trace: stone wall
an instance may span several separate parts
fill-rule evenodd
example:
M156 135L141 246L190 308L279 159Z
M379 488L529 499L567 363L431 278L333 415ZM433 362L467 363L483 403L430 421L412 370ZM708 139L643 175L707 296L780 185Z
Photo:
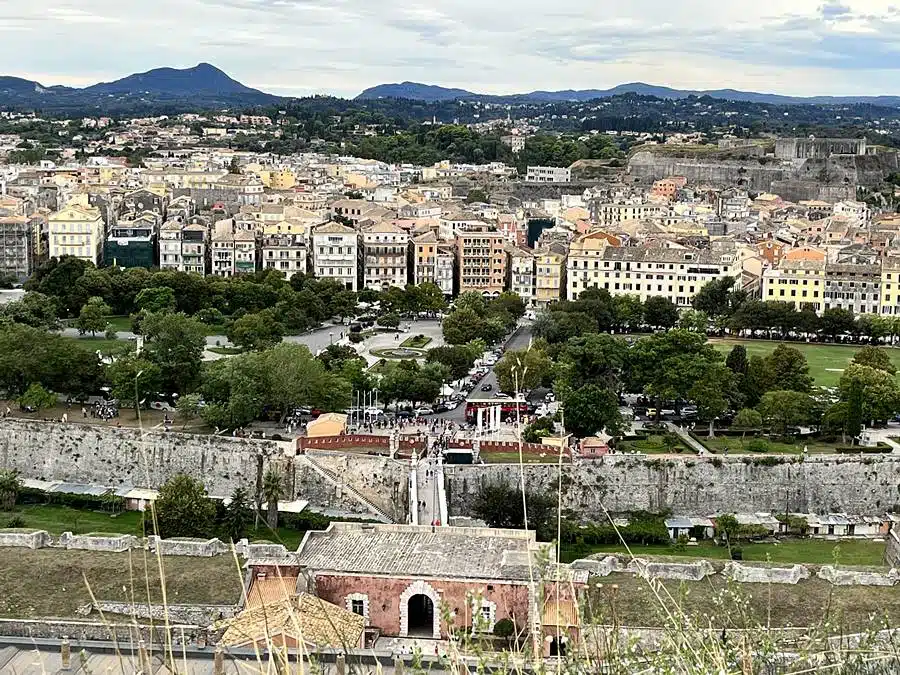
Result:
M0 530L0 547L23 547L33 549L43 548L49 544L52 538L46 531L33 531L8 529L6 530Z
M36 639L59 639L66 635L72 643L87 641L116 641L124 651L137 648L138 639L144 639L149 644L183 643L188 644L195 643L206 634L206 630L195 625L185 625L171 624L167 627L161 626L137 626L96 621L44 620L0 619L0 633L4 638L17 637ZM169 639L165 639L165 630L168 629Z
M58 546L63 548L96 551L119 552L143 546L143 542L133 535L110 536L86 535L75 535L70 532L65 532L59 537Z
M840 569L828 565L820 568L817 574L818 577L838 586L857 585L880 586L894 586L898 580L898 570L892 569L885 573L883 572L864 571Z
M786 511L816 513L843 512L863 515L886 512L900 501L900 456L852 456L778 457L774 466L763 465L755 458L727 457L662 459L645 456L608 455L592 462L562 465L562 507L582 514L587 518L602 519L606 510L617 513L639 510L658 512L668 509L679 514L706 514L722 512ZM451 515L467 515L483 481L517 485L520 480L520 466L497 464L493 465L447 465L445 471ZM557 465L524 465L525 482L529 489L556 494L559 480Z
M159 605L149 605L142 603L134 603L110 602L101 600L94 603L89 607L89 611L98 612L104 615L112 614L156 621L165 621L203 627L210 626L218 620L232 618L237 612L237 607L229 605L181 605L177 604Z
M900 536L895 528L892 527L886 538L886 546L884 559L886 564L893 568L900 568Z
M721 574L735 581L743 583L761 583L796 584L803 580L810 578L811 574L809 569L802 565L796 564L788 568L746 565L733 562L729 562Z

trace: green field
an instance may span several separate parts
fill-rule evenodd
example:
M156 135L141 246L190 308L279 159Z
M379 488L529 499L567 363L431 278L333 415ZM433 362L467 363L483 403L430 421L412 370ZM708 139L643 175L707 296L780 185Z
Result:
M815 564L837 564L854 566L883 567L884 543L861 539L846 540L838 542L819 539L790 539L772 543L741 543L744 561L768 562L790 564L800 563ZM728 548L715 545L710 541L704 541L695 546L688 546L682 552L671 546L630 546L631 554L637 557L652 556L661 556L681 558L701 558L723 560L728 560ZM566 562L594 553L605 553L628 554L624 545L604 545L584 549L562 548L561 555Z
M727 448L730 454L748 454L758 457L762 457L768 454L792 454L799 455L803 453L805 447L809 454L835 454L835 443L822 443L811 439L789 443L771 440L767 439L769 448L767 452L750 452L747 447L753 439L753 435L748 433L747 438L718 436L713 439L707 438L703 429L697 428L695 433L699 441L713 453L720 454Z
M63 336L61 339L73 342L80 347L88 351L94 352L99 351L106 355L110 354L130 351L134 349L134 342L130 340L119 340L117 339L109 340L103 337L67 337Z
M486 464L519 464L519 456L518 452L481 452L479 456ZM522 454L524 464L559 464L559 456L550 451L543 456L531 454ZM563 456L563 463L569 463L570 459Z
M697 454L680 441L670 449L665 445L663 436L658 434L649 435L647 440L643 441L625 441L621 442L619 447L621 452L652 454L671 454L676 453Z
M843 371L861 347L821 344L811 344L796 342L785 342L787 346L797 349L807 358L811 374L819 386L832 387L837 386ZM781 343L776 341L713 339L709 342L717 349L727 354L734 345L740 344L746 347L748 358L756 355L766 357ZM900 349L885 347L886 350L895 366L900 370Z

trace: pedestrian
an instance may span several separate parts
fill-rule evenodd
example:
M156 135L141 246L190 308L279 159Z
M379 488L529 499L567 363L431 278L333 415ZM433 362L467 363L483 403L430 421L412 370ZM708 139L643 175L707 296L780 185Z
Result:
M88 415L86 407L82 406L82 414L85 419L89 416Z

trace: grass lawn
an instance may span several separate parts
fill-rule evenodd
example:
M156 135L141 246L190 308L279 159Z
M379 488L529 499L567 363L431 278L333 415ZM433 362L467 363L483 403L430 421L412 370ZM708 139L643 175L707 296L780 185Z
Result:
M870 567L883 567L884 543L861 539L857 540L831 541L820 539L784 539L776 543L745 543L741 545L744 561L768 562L788 564L802 563L813 564L835 564ZM636 557L663 556L671 558L701 558L728 560L728 549L707 541L680 551L671 546L645 546L635 545L630 547L631 553ZM594 547L589 551L562 548L561 556L568 562L590 553L607 553L628 554L624 545Z
M162 597L158 559L148 551L138 550L122 553L112 553L51 549L1 548L0 553L0 616L21 618L52 617L74 617L78 608L91 602L91 591L97 599L112 601L129 601L161 603ZM243 579L241 562L228 554L207 558L165 556L161 558L168 602L174 604L232 604L239 601Z
M492 464L519 464L519 452L481 452L480 457L485 463ZM559 456L549 451L545 456L530 454L522 454L524 464L559 464ZM569 463L570 459L563 456L563 463Z
M214 353L222 355L235 355L242 354L244 350L240 348L236 347L220 347L216 346L214 347L207 347L207 350Z
M786 345L796 349L806 356L810 369L810 374L814 377L816 385L830 387L837 386L843 371L861 347L823 344L810 344L798 342L785 342ZM736 344L744 345L747 351L748 358L756 355L767 356L781 343L777 341L753 340L711 339L710 343L717 349L727 354ZM896 367L900 370L900 349L884 347Z
M620 445L622 452L640 453L649 454L667 454L680 453L697 454L681 442L670 448L665 445L663 436L658 434L654 434L649 436L646 441L623 441Z
M753 435L749 435L745 438L718 436L713 439L707 438L705 433L695 431L698 440L712 452L722 454L727 446L729 454L740 454L744 453L759 457L769 454L802 454L805 446L811 454L835 454L835 444L828 444L811 440L799 441L793 444L768 440L769 450L765 452L751 452L746 448L753 439Z
M419 349L423 348L431 342L432 338L422 335L418 335L405 339L400 346L403 347L415 348Z
M104 337L68 337L64 336L60 339L71 341L86 350L93 352L99 351L104 354L131 352L134 348L135 342L128 340L119 340L117 339L109 340Z
M131 332L132 328L132 319L128 316L108 316L106 319L108 326L118 332Z
M736 584L719 575L697 582L666 581L654 583L656 593L647 581L633 575L620 573L601 578L592 579L587 609L598 622L650 627L662 626L681 610L696 628L740 628L805 626L812 627L829 622L828 634L875 629L885 617L893 628L900 620L900 594L892 587L836 586L819 579L804 580L795 585L783 584Z

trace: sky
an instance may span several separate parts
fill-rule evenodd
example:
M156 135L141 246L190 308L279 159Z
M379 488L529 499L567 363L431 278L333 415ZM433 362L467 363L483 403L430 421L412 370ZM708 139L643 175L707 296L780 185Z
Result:
M84 86L163 66L184 68L208 61L244 84L278 95L295 96L324 93L350 97L375 84L408 80L497 94L542 90L604 88L635 81L691 89L731 88L794 95L900 95L900 7L883 0L682 0L403 0L153 0L1 0L0 9L0 74L19 76L50 85Z

